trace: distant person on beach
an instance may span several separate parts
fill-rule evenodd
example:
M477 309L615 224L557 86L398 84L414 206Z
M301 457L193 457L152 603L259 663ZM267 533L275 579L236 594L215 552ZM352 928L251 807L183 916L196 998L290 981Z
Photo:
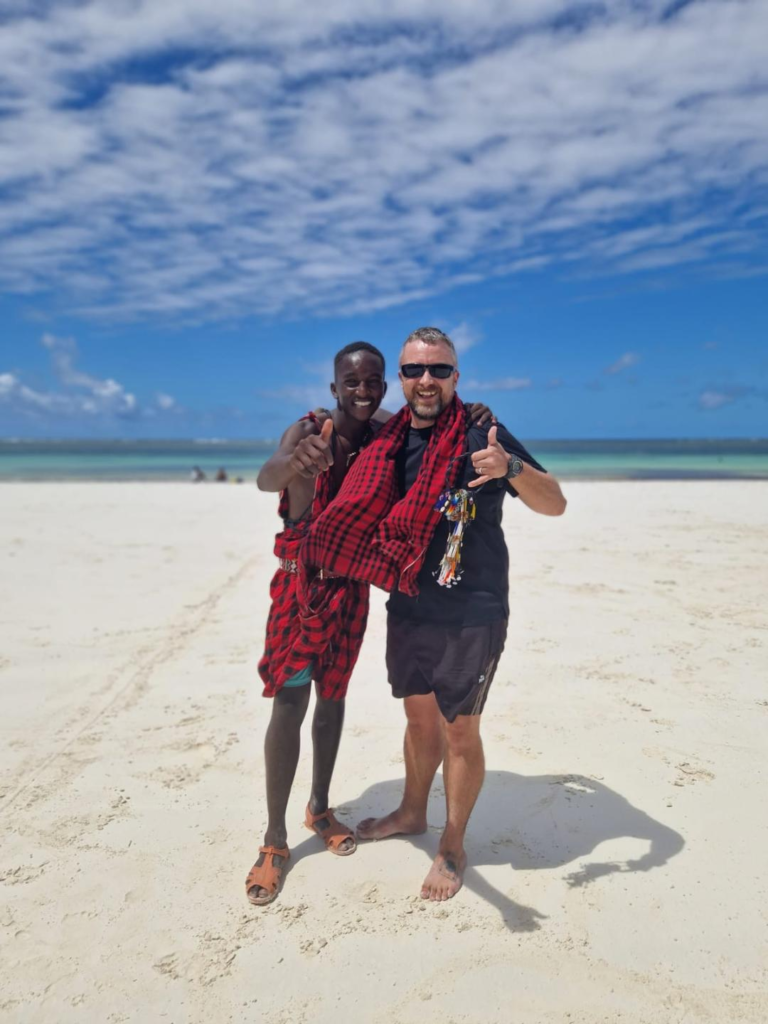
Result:
M226 482L228 478L226 471L223 467L220 467L217 472L215 478L215 482Z
M501 523L504 495L518 496L531 510L554 517L563 513L566 503L558 483L501 424L473 425L455 391L459 375L456 349L448 336L436 328L421 328L410 335L401 351L399 375L407 405L383 427L352 468L334 502L316 518L301 548L302 569L313 582L309 595L320 619L314 628L333 630L335 607L321 595L340 576L378 586L392 593L388 602L387 667L393 695L403 700L407 722L404 745L406 780L400 807L381 818L366 819L357 826L358 838L376 840L395 835L425 833L428 796L437 769L442 762L448 815L436 858L423 883L420 895L429 900L446 900L460 890L467 861L463 843L469 818L483 783L484 759L479 722L505 641L509 614L508 589L509 560Z
M199 466L195 466L192 470L190 476L192 482L203 482L206 478L205 474Z
M284 523L273 548L280 565L269 587L272 601L267 624L265 650L258 667L266 696L274 699L265 741L268 823L258 858L246 880L247 899L257 905L269 904L279 893L285 863L289 856L285 815L299 757L301 727L308 708L311 682L314 678L317 701L312 724L313 776L304 824L321 838L329 851L339 856L351 855L357 847L353 831L338 821L329 805L329 791L343 725L347 687L359 653L367 621L369 588L367 584L341 579L323 579L338 617L331 632L315 631L313 620L299 618L299 600L312 599L299 568L299 551L311 522L332 502L348 470L374 436L375 429L392 415L378 409L386 392L385 363L382 353L368 342L356 341L342 348L334 358L334 382L329 386L337 405L330 414L325 409L309 413L284 432L277 450L258 473L257 484L261 490L280 492L279 513ZM478 404L471 408L474 416L490 416L486 406Z

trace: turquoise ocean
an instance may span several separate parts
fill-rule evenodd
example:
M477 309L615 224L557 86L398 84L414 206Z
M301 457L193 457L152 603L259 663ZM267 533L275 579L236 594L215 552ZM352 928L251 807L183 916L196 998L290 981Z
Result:
M0 440L0 481L189 481L196 465L211 481L220 467L225 469L229 479L252 480L275 447L275 441L174 440L112 441L52 441ZM563 479L768 479L768 439L720 440L539 440L524 441L531 452L549 470Z

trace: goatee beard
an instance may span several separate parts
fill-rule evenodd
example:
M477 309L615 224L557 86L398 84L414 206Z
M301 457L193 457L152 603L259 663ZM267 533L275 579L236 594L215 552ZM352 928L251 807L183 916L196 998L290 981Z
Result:
M437 402L434 406L424 407L419 405L418 400L408 400L407 404L416 417L423 420L436 420L445 409L445 403L439 398Z

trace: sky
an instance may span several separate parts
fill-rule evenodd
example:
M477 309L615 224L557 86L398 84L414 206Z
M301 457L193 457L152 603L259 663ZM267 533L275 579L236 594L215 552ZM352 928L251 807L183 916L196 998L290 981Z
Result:
M244 0L6 0L0 10L0 437L274 437L308 408L329 403L333 353L360 338L381 347L388 361L388 409L403 404L395 370L402 341L417 326L436 325L451 333L459 351L461 397L485 402L522 438L768 436L768 1L758 0L622 0L586 4L554 0L332 0L256 5Z

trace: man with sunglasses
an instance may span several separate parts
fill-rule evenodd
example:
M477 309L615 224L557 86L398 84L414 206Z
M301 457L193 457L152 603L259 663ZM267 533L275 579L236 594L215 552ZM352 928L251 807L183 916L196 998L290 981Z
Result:
M358 838L375 840L394 835L425 833L428 795L437 769L442 761L448 815L437 856L423 884L421 897L432 900L450 899L460 889L466 864L464 841L467 823L483 782L484 764L480 718L505 640L509 614L508 591L509 560L502 529L502 507L505 494L519 497L532 511L554 516L562 514L566 503L558 483L503 426L470 424L461 428L460 451L428 463L452 480L451 497L437 503L466 514L459 562L456 558L456 525L442 516L429 543L417 577L418 593L413 597L394 586L388 604L387 668L394 697L403 699L407 722L404 745L406 780L400 807L384 817L364 820L357 828ZM435 328L421 328L410 335L401 352L399 376L410 412L410 426L395 461L401 498L424 486L420 471L427 463L430 440L456 412L455 388L459 377L456 349L448 336Z

